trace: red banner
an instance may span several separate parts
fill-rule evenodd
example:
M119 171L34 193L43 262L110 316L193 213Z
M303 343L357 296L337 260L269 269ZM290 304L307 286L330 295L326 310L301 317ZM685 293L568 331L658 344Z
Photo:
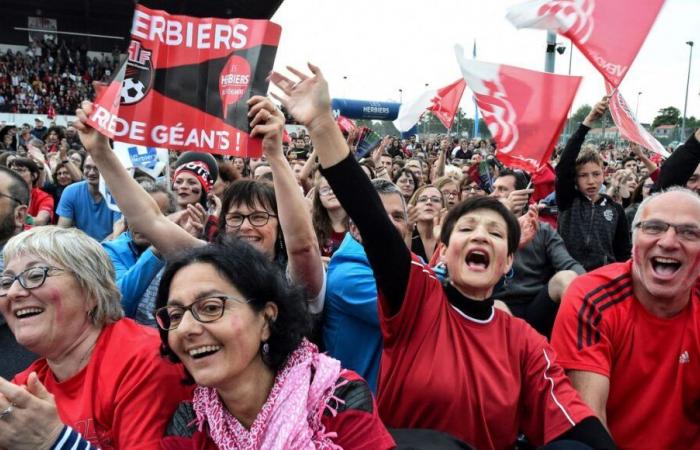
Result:
M613 86L617 87L625 76L641 47L665 0L531 0L509 8L507 16L508 20L518 28L534 28L551 30L569 38L586 57Z
M642 147L652 151L664 157L670 156L661 143L657 140L636 120L627 103L619 92L613 88L611 84L606 82L606 90L609 96L612 93L609 103L610 112L614 122L623 137L628 140L637 143Z
M93 113L89 117L90 124L110 137L122 141L146 146L165 147L175 150L194 150L218 154L255 157L261 154L261 139L250 139L247 100L254 95L266 95L268 85L266 78L272 68L281 31L279 25L263 20L200 18L172 15L162 11L152 10L137 4L133 21L127 60L107 87L98 92Z
M460 79L447 86L437 90L436 96L431 101L432 105L428 109L439 119L446 129L450 130L453 122L466 85L465 79Z
M582 78L538 72L511 66L494 64L466 59L462 47L456 46L457 59L467 84L474 94L476 103L489 130L497 145L496 155L505 165L520 168L533 173L544 163L548 162L557 140L565 124L567 114Z

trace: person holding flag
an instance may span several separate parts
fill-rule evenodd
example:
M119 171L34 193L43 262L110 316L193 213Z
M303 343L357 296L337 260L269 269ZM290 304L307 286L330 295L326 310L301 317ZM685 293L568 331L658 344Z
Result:
M631 250L629 227L623 207L601 191L604 179L604 166L602 158L594 148L581 149L586 135L592 127L594 122L602 117L608 106L609 96L598 102L568 141L557 166L555 186L557 206L559 211L558 230L570 254L588 271L613 262L620 262L629 259Z
M386 213L379 197L348 149L332 116L328 86L319 68L309 64L313 77L289 67L299 81L295 82L278 72L271 72L270 79L283 94L273 94L293 117L308 129L317 150L322 172L359 231L377 283L379 313L384 345L378 385L380 416L390 428L426 428L446 432L481 449L511 448L522 430L533 445L549 444L547 448L572 448L570 440L596 448L616 448L610 436L573 389L546 340L525 323L493 307L492 289L510 267L519 240L520 230L516 219L498 199L487 197L475 198L459 204L446 215L441 232L441 241L446 246L444 257L449 273L448 281L442 284L430 269L412 255Z

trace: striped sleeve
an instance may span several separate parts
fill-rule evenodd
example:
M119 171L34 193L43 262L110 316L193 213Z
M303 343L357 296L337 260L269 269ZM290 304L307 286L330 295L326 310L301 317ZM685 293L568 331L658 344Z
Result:
M91 445L89 441L85 440L79 433L68 426L65 426L51 448L51 450L98 450L98 448Z

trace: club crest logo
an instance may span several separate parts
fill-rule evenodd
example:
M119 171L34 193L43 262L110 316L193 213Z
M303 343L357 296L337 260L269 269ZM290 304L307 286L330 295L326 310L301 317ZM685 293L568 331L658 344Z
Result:
M152 86L153 80L153 73L151 57L153 52L142 47L139 41L131 41L128 51L128 60L120 94L120 103L123 105L131 105L139 102L146 97Z
M593 31L594 27L593 14L595 7L595 0L552 0L541 6L537 12L538 16L542 17L547 16L556 16L557 22L562 25L555 30L560 34L568 33L581 44L586 43Z
M514 148L518 141L519 137L519 133L517 125L517 115L513 106L507 95L498 75L491 80L482 80L482 85L484 89L476 93L476 101L481 112L484 120L491 134L497 142L499 151L504 153L508 153Z

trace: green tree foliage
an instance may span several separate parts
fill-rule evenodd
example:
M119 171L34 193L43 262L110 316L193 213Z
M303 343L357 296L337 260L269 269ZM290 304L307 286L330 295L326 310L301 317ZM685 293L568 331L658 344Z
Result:
M663 108L659 110L658 115L654 119L652 123L652 128L655 128L661 125L679 125L681 122L681 114L680 110L672 106L668 106L670 107Z

